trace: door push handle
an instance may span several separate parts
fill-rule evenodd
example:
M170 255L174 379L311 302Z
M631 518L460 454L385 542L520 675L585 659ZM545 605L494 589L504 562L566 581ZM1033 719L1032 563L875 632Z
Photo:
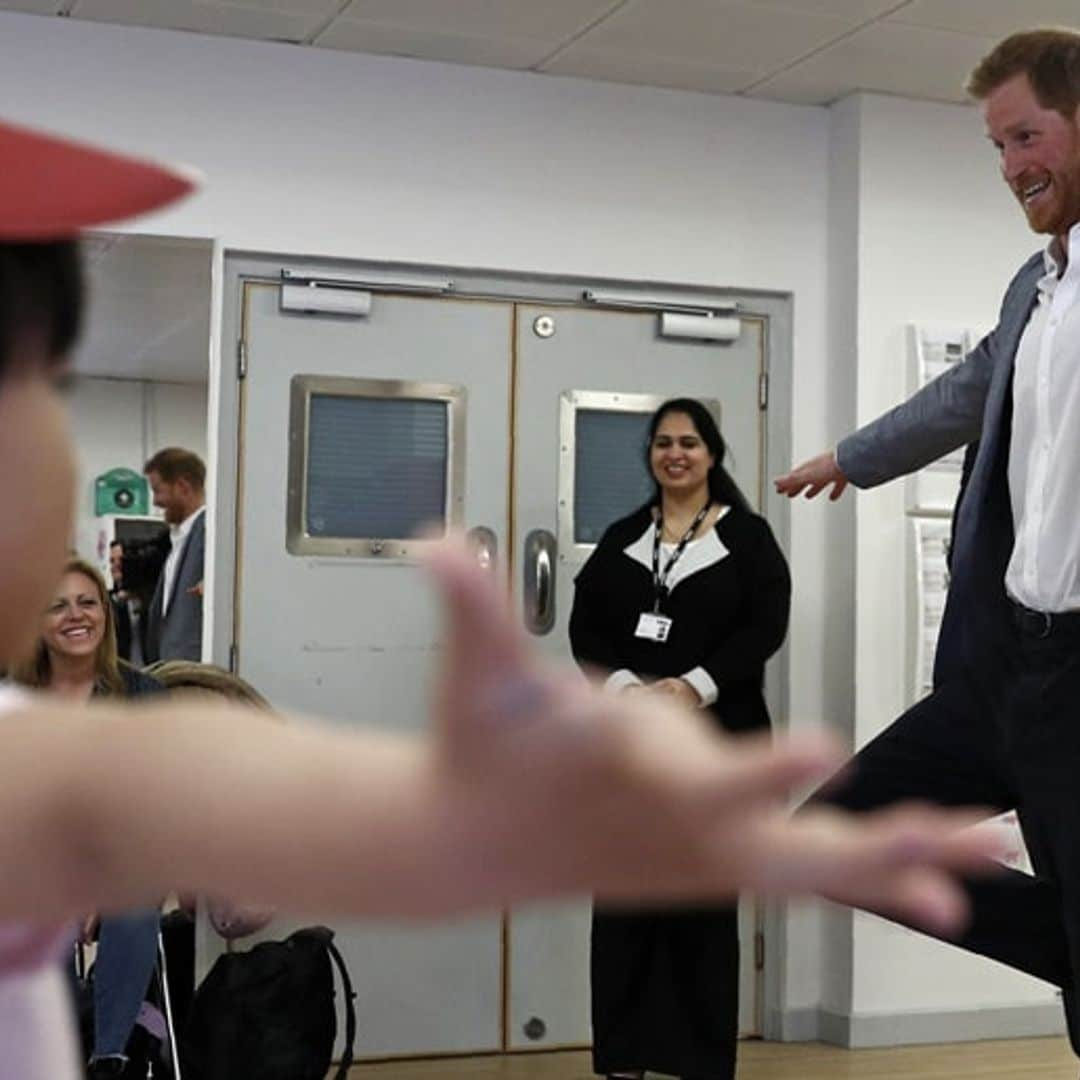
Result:
M535 529L526 536L523 567L524 575L524 615L526 628L534 635L547 635L554 627L556 615L556 539L549 530Z
M481 569L492 572L496 570L498 545L495 532L490 528L483 526L477 526L468 531L466 539L469 548Z

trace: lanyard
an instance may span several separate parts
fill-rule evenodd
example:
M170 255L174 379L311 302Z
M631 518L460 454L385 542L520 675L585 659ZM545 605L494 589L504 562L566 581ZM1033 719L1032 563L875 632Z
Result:
M662 512L656 522L652 557L653 571L653 581L655 596L653 613L659 613L662 600L668 595L667 584L674 566L684 552L689 543L709 512L712 504L710 499L700 510L686 532L678 543L661 573L660 566L660 554L663 525Z

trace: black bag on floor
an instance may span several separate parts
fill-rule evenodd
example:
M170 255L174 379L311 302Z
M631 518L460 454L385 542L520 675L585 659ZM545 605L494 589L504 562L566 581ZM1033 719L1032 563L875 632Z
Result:
M197 988L182 1043L181 1058L183 1080L324 1080L329 1069L337 1029L333 969L336 965L343 983L346 1018L345 1049L335 1080L344 1080L352 1060L356 1026L352 984L340 953L333 944L333 932L325 927L311 927L296 931L283 941L261 942L248 951L221 955L202 984Z

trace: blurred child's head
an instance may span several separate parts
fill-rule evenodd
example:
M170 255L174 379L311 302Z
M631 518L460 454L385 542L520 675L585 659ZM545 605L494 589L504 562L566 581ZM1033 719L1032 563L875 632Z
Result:
M4 664L23 652L60 573L71 543L75 477L73 449L65 411L54 388L66 371L68 354L77 336L82 314L83 293L77 240L36 243L0 243L0 488L7 503L0 535L0 663Z
M71 544L75 493L74 453L67 418L56 391L80 331L83 312L83 282L77 236L81 229L140 214L170 202L193 189L189 175L0 121L0 349L0 487L6 503L0 533L0 668L23 653L36 632L39 617L61 572Z

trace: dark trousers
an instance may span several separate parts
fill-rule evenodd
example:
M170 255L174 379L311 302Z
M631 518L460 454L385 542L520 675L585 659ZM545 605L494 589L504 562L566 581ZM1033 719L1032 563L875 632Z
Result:
M739 946L736 907L635 912L598 909L594 912L591 943L591 979L594 1071L601 1074L634 1070L648 1070L704 1080L733 1080L735 1068L738 1009Z
M954 943L1062 987L1073 1050L1080 1052L1080 1016L1077 1008L1076 973L1080 968L1080 628L1069 618L1064 628L1051 627L1048 636L1039 636L1046 627L1017 624L1008 640L985 655L985 665L945 684L908 711L856 755L851 772L814 799L860 812L913 798L949 806L981 806L996 811L1016 808L1036 877L1014 871L964 882L973 909L970 925Z

